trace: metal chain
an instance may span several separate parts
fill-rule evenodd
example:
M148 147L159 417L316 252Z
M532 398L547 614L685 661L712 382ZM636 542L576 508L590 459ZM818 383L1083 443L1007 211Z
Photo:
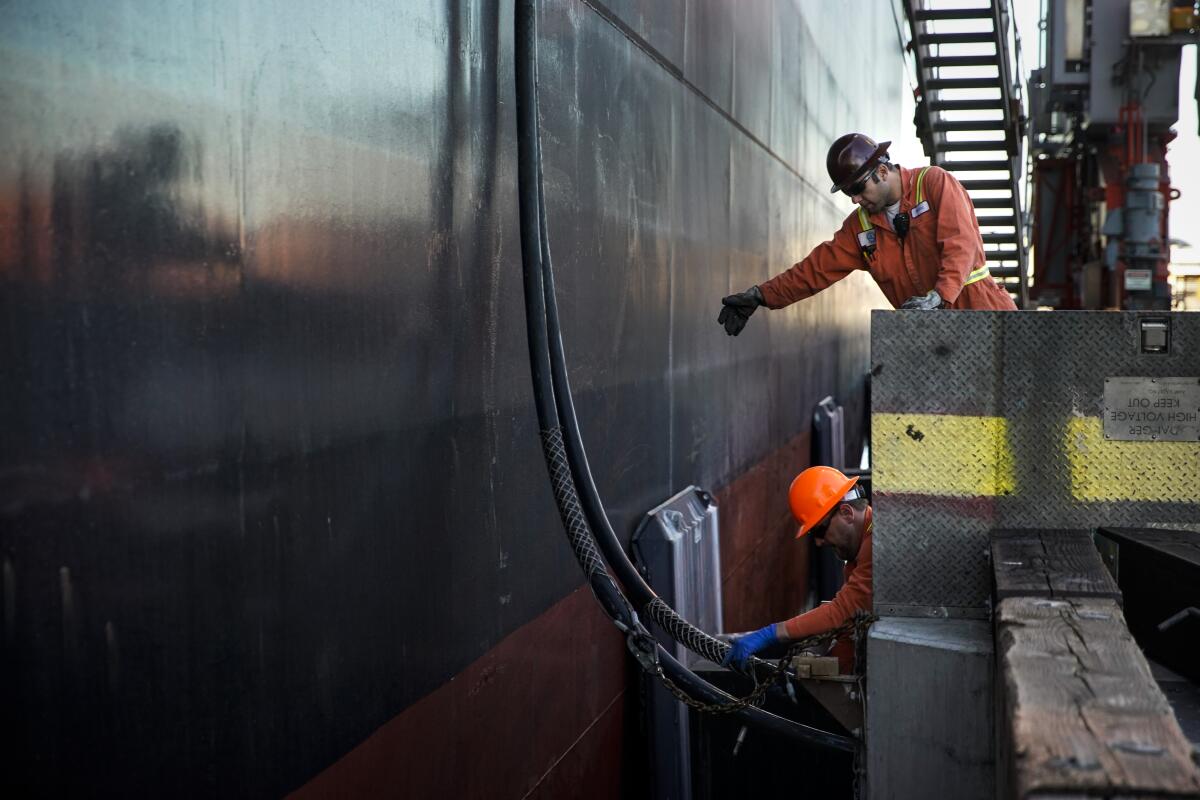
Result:
M853 800L864 800L866 786L864 781L867 769L865 757L866 751L866 721L868 716L867 699L865 681L867 660L865 632L856 633L855 646L855 660L856 688L858 700L862 708L863 729L859 731L853 759L852 794Z
M852 636L857 644L865 631L878 617L859 611L856 615L839 626L828 631L797 640L790 645L785 655L777 661L767 661L768 674L765 681L760 681L758 672L750 670L755 682L755 688L750 694L729 702L707 703L695 699L686 693L665 674L660 665L655 663L653 670L656 676L679 701L692 708L709 713L731 713L752 705L758 705L769 689L782 678L792 677L787 666L803 650L845 636Z
M757 673L752 671L756 688L748 695L727 703L706 703L694 699L674 683L664 672L656 659L652 664L652 671L667 689L681 702L687 706L707 713L730 713L751 705L758 705L769 689L779 680L792 677L786 666L804 649L847 635L852 636L855 643L855 670L858 677L856 684L858 698L863 707L864 721L866 716L866 698L864 682L865 664L865 635L868 627L879 618L860 610L851 619L834 629L799 640L790 645L786 654L776 662L768 662L770 673L767 680L760 682ZM852 761L852 799L862 800L866 769L865 760L865 731L859 731ZM651 666L643 663L649 671Z
M865 747L861 740L854 749L854 753L852 771L852 796L853 800L863 800L862 790L863 786L861 778L865 776L865 772L864 755Z
M845 636L852 636L856 644L855 670L860 676L863 672L860 643L865 631L877 618L862 611L836 628L795 641L777 662L766 661L766 680L760 680L758 668L750 669L756 688L748 695L729 702L707 703L694 699L666 675L657 657L654 637L637 620L637 616L630 608L632 629L616 620L620 628L626 632L629 649L645 670L653 674L679 701L692 708L708 713L731 713L752 705L758 706L772 685L791 676L787 665L803 650ZM542 432L543 449L560 513L574 553L589 580L596 576L609 577L581 509L570 473L561 427ZM687 622L658 597L644 610L676 639L692 650L714 661L728 651L728 647ZM854 773L854 798L859 798L859 778L863 750L861 740L855 750ZM861 702L866 703L860 678L858 686Z

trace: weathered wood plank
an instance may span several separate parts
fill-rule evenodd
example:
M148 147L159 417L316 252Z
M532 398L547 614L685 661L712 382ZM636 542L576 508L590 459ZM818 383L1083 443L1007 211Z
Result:
M1121 595L1115 581L1104 566L1087 530L997 530L992 533L991 548L996 598L1003 599L1008 597L1029 596L1056 598L1081 597L1102 597L1120 601Z
M1000 538L993 534L991 549L996 594L997 598L1016 596L1049 596L1050 586L1045 570L1045 551L1039 538L1026 536L1021 538L1014 537Z
M793 658L792 667L800 678L817 678L834 677L839 675L839 663L837 657L823 656L799 655Z
M1019 798L1052 794L1077 797L1150 794L1165 797L1195 797L1200 795L1200 770L1191 759L1192 750L1131 635L1115 600L1100 598L1057 599L1026 597L1001 599L996 610L998 674L1003 686L1002 735L1011 735L1010 783Z
M1103 597L1120 601L1121 594L1114 579L1103 564L1089 532L1043 532L1042 543L1045 548L1052 596L1057 598L1074 597Z

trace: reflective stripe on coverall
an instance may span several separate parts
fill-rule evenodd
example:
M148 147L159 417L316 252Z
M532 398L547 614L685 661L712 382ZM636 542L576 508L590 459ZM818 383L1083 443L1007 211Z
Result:
M951 309L1016 310L1011 296L990 277L981 273L986 267L983 245L972 203L959 181L940 167L909 169L897 165L901 178L902 194L900 211L910 213L909 231L903 242L892 231L883 212L867 217L876 233L876 248L873 258L865 259L857 238L862 229L858 211L849 215L831 240L817 246L804 260L759 286L768 307L775 310L812 295L859 269L868 269L893 307L898 307L910 297L923 295L935 288ZM930 210L913 216L913 209L927 200ZM917 200L917 178L922 174L922 200Z

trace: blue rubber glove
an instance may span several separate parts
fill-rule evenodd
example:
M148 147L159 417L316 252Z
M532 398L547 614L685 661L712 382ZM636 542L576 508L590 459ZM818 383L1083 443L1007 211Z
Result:
M771 624L751 633L741 636L734 640L728 653L722 662L723 666L735 665L739 668L745 668L748 660L753 654L779 641L775 631L775 625Z

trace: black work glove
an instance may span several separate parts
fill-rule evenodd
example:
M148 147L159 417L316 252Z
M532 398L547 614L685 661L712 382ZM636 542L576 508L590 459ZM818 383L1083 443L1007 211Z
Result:
M765 301L758 286L754 285L744 292L727 296L722 299L723 306L718 317L718 323L723 325L728 335L736 336L741 332L747 321L759 305L765 305Z
M911 297L899 307L904 310L933 310L941 308L944 304L943 300L936 290L931 290L925 295Z

